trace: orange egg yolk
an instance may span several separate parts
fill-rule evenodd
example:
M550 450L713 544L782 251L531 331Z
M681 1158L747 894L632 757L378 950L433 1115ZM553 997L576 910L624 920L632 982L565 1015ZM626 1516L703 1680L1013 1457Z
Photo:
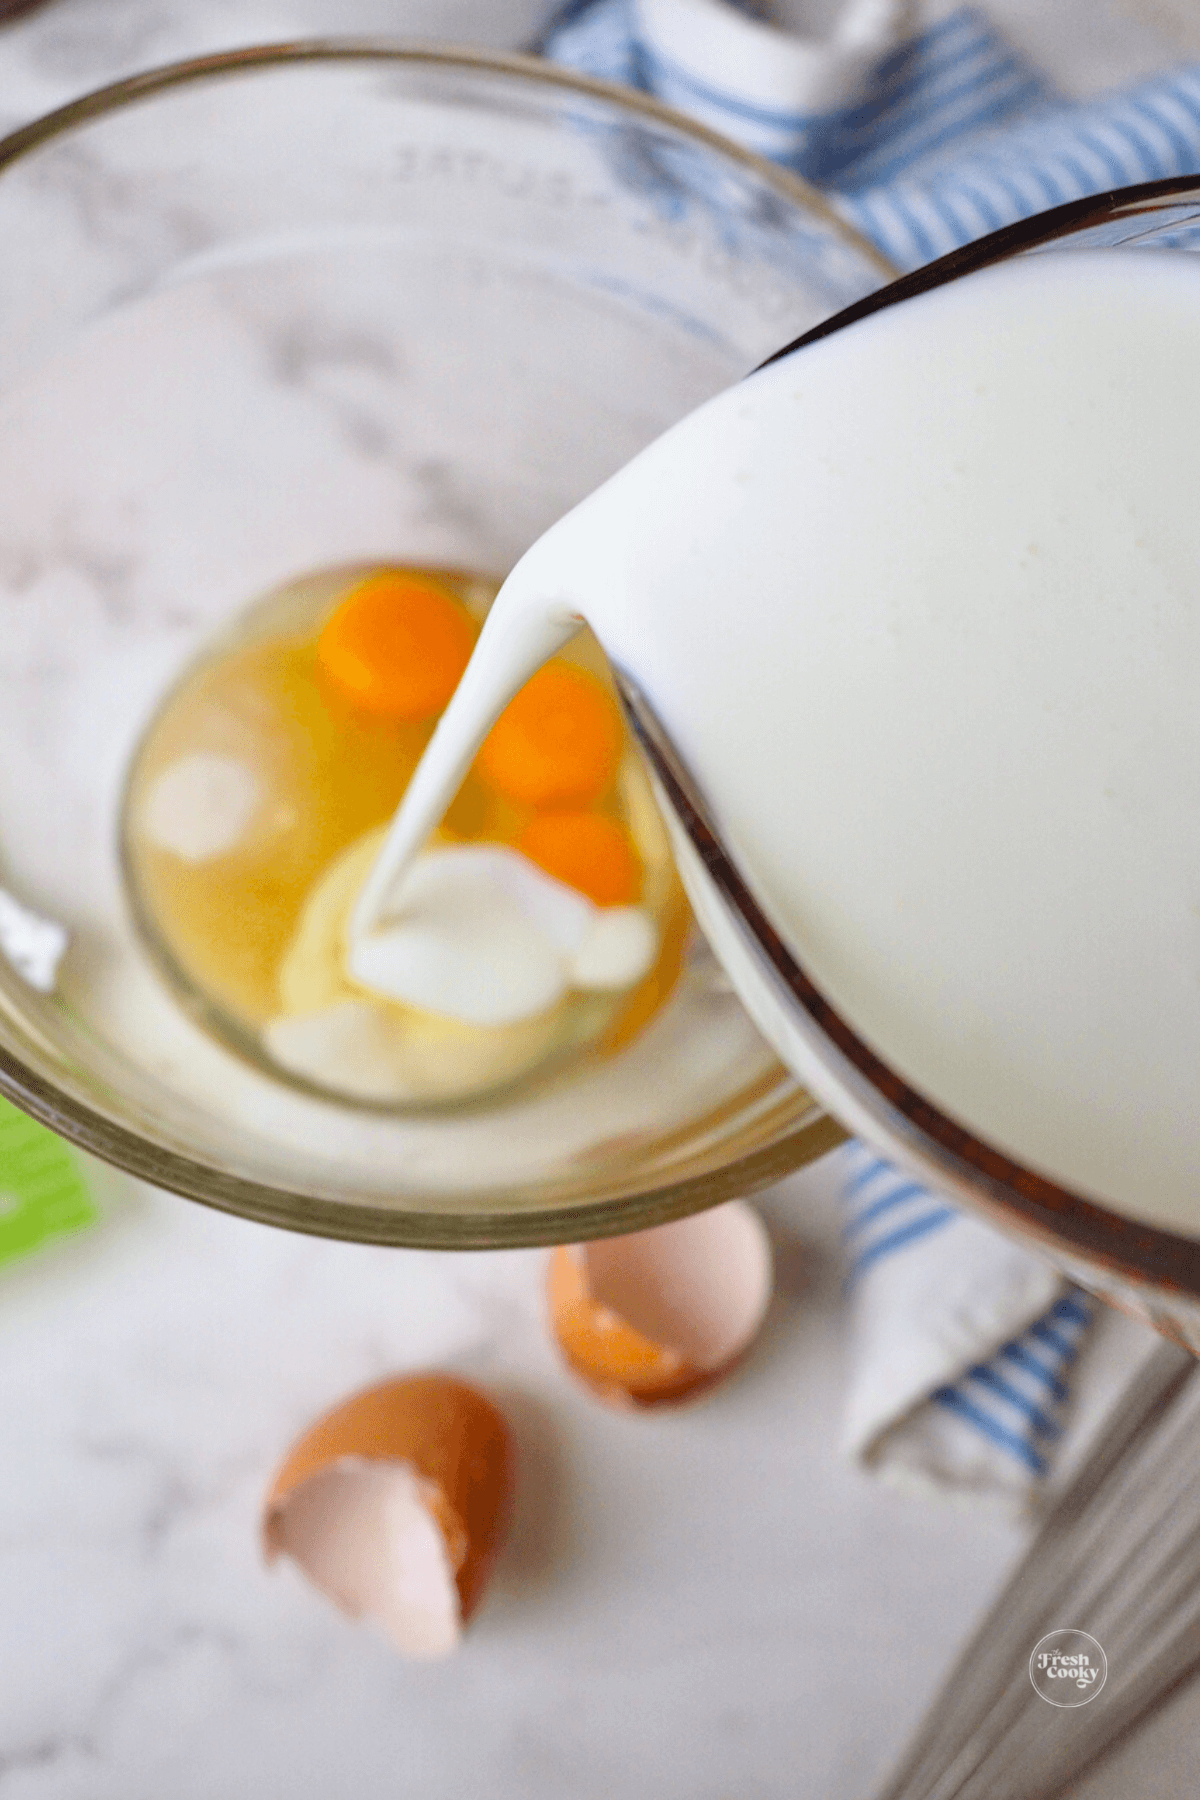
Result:
M536 807L590 805L606 792L617 772L622 752L622 727L616 705L601 683L588 673L568 663L554 659L539 670L506 708L481 748L476 765L479 774L493 788L516 802Z
M459 600L432 582L398 572L384 572L371 577L353 590L327 621L318 640L318 659L325 673L357 706L378 716L411 723L431 718L445 707L466 668L478 630Z
M613 820L597 813L549 813L536 817L521 834L516 848L551 876L582 893L601 907L635 903L640 896L642 876L641 862L626 832Z

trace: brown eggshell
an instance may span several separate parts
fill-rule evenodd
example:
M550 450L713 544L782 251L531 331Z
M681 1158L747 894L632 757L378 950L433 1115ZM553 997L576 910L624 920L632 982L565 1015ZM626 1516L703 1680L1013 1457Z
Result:
M769 1240L759 1215L744 1202L736 1202L638 1233L554 1250L547 1271L547 1294L552 1330L569 1367L594 1393L613 1406L646 1408L696 1398L725 1378L742 1358L761 1325L772 1291L772 1263Z
M385 1591L394 1574L394 1562L373 1539L403 1526L410 1569L419 1557L418 1582L427 1596L453 1577L454 1637L478 1605L505 1535L514 1483L514 1451L507 1424L492 1402L464 1381L431 1372L389 1381L348 1398L315 1422L288 1453L265 1500L262 1545L267 1563L286 1551L343 1610L375 1614L412 1655L441 1655L450 1644L415 1649L400 1629L407 1596ZM357 1520L346 1523L351 1508Z

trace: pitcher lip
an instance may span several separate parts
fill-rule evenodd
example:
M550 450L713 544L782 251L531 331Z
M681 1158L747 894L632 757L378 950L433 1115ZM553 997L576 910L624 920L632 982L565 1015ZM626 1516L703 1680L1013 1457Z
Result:
M752 374L870 315L1020 254L1049 246L1089 228L1163 209L1173 199L1194 200L1194 217L1200 221L1200 179L1192 174L1119 188L1071 201L1013 222L902 275L809 329L760 363ZM1128 238L1104 247L1116 248Z

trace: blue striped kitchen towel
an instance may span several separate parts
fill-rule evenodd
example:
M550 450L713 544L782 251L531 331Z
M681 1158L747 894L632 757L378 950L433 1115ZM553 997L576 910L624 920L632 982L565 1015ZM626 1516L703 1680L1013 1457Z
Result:
M540 48L576 69L650 92L814 181L900 268L908 269L1025 215L1107 188L1200 170L1200 65L1173 69L1125 90L1082 102L1065 98L977 12L963 7L882 54L851 104L820 113L747 102L727 33L710 47L698 8L685 67L677 44L657 42L649 24L659 14L632 0L573 0L543 34ZM741 20L749 45L765 28L749 17Z
M977 12L964 8L882 50L851 100L824 111L763 105L763 25L731 5L717 46L703 27L717 0L675 0L692 30L658 37L669 0L571 0L544 34L540 49L574 68L649 91L813 180L900 268L912 268L1000 226L1060 202L1117 186L1200 170L1200 67L1179 68L1091 101L1066 99ZM1018 1509L1035 1503L1063 1428L1070 1369L1091 1321L1093 1303L1046 1264L899 1173L859 1144L842 1151L854 1347L844 1432L847 1450L894 1482L1002 1501ZM738 29L747 33L747 78L731 46Z
M847 1451L897 1485L984 1497L1023 1511L1036 1501L1062 1435L1069 1393L1068 1376L1093 1315L1093 1301L1043 1261L949 1204L856 1142L839 1151L849 1290L853 1312L851 1367L843 1434Z

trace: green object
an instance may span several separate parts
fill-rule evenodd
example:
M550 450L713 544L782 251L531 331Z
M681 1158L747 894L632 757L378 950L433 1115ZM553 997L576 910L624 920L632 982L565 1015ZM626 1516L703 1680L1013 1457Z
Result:
M78 1230L96 1221L99 1215L73 1156L62 1140L0 1097L0 1266L55 1237Z

